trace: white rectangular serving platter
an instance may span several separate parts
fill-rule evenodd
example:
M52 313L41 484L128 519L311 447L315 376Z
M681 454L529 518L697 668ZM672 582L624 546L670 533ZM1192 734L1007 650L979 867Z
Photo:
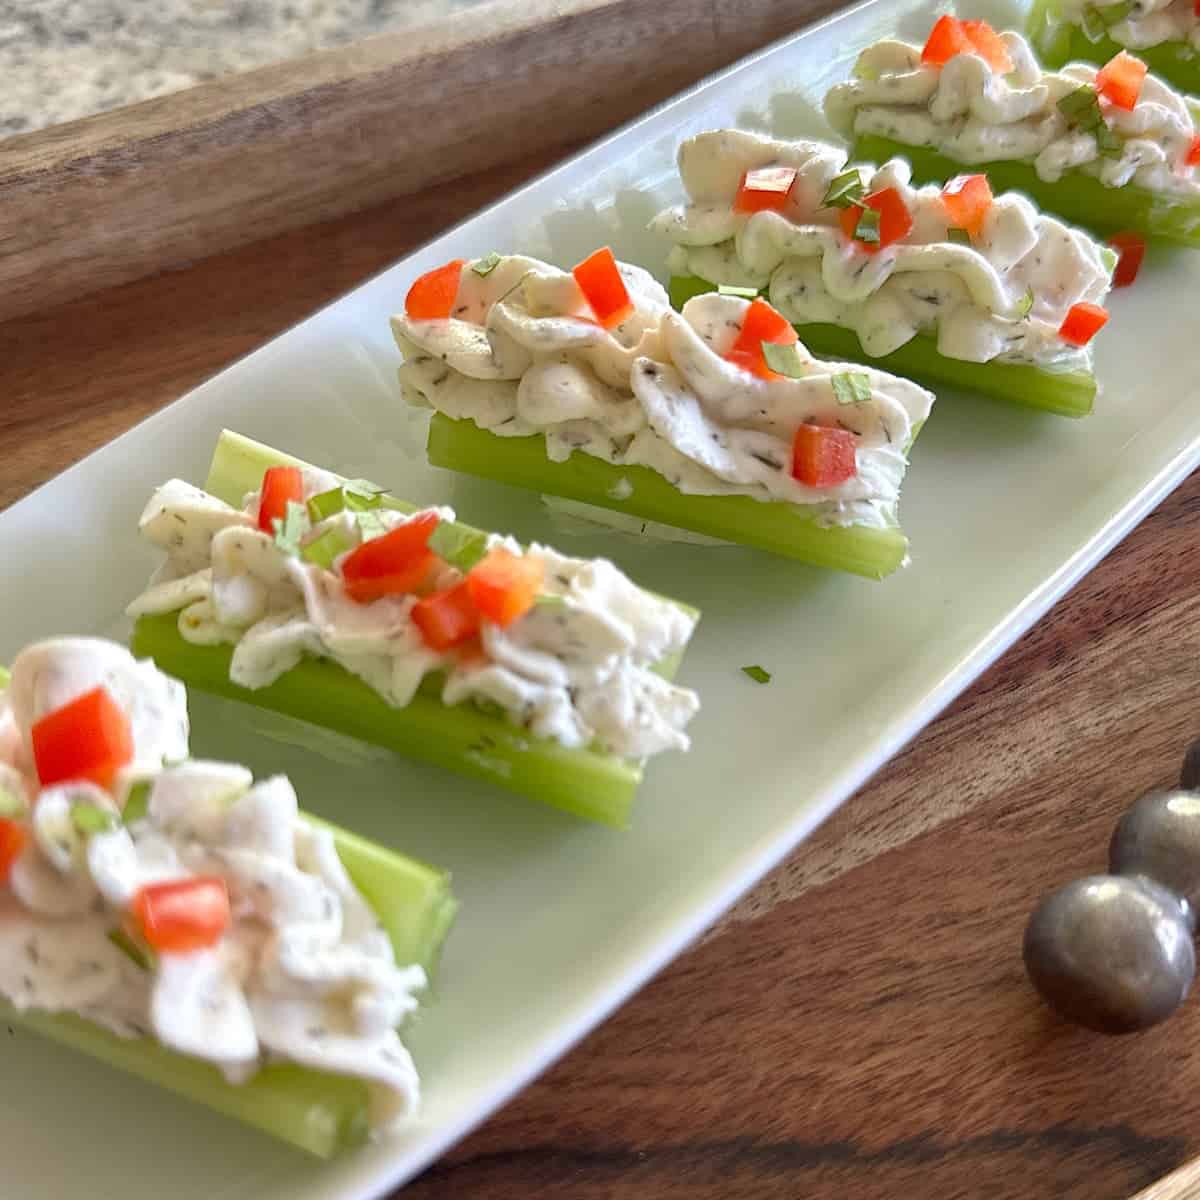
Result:
M0 515L0 661L41 635L123 630L121 611L154 564L134 528L149 491L170 474L201 482L216 435L225 425L350 475L370 477L415 500L453 503L464 520L614 559L644 585L698 604L705 614L681 676L704 697L690 756L665 757L651 766L630 833L612 834L478 785L200 695L193 698L194 751L291 774L308 809L453 870L462 905L432 1003L409 1039L425 1080L424 1113L406 1134L321 1166L260 1136L23 1033L4 1039L0 1080L0 1153L5 1200L110 1196L146 1200L361 1200L382 1195L418 1171L554 1060L670 960L925 725L1189 473L1200 458L1200 404L1193 327L1179 298L1200 293L1200 254L1153 252L1135 288L1116 294L1097 358L1105 389L1094 416L1079 423L945 394L917 445L901 504L913 565L881 585L821 572L739 548L649 545L609 532L582 533L549 516L535 495L457 477L422 464L422 425L399 407L388 321L415 275L450 258L503 250L529 251L568 267L600 243L661 272L666 250L644 227L677 194L672 157L680 137L730 123L792 137L821 132L819 98L866 43L888 33L921 40L937 12L924 2L873 0L736 66L509 197L251 355ZM770 686L755 685L738 668L759 663L774 674ZM971 10L1012 25L1019 11Z

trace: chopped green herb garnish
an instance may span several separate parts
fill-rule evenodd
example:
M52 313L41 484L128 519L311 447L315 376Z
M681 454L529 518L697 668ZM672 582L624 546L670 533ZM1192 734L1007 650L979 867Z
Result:
M306 506L308 514L313 524L317 524L341 512L345 505L343 489L339 486L329 490L310 497Z
M1072 127L1094 135L1100 155L1106 157L1120 157L1123 150L1123 143L1104 119L1097 94L1091 85L1082 85L1061 98L1057 103L1057 107Z
M0 818L13 819L21 817L25 815L27 807L21 798L8 789L0 787Z
M118 820L115 814L95 805L85 803L74 805L71 810L71 815L74 826L81 834L88 835L110 832L118 826Z
M376 512L369 510L364 510L353 513L361 535L364 541L382 536L388 532L388 526Z
M761 666L757 665L751 665L741 667L742 672L757 683L766 685L770 682L772 677L770 673Z
M872 396L872 389L869 375L862 372L843 372L834 374L831 378L832 387L838 404L845 405L870 402Z
M467 571L483 558L487 551L487 535L478 531L467 533L458 527L443 521L439 523L429 538L427 544L430 549L444 560L462 571Z
M1016 303L1016 311L1020 319L1026 319L1032 311L1035 301L1035 295L1031 285Z
M1090 130L1102 116L1099 109L1098 98L1093 88L1089 85L1082 85L1058 99L1057 107L1070 124Z
M275 529L275 545L289 555L298 556L300 552L300 541L309 528L308 512L305 505L289 500L287 504L286 516L282 520L276 517L273 522Z
M342 528L335 526L324 530L315 538L304 545L301 551L301 557L305 560L328 570L332 569L334 563L338 556L354 547L354 543Z
M148 817L148 808L152 785L147 779L136 783L130 787L122 813L122 818L125 825L129 826Z
M342 486L342 490L345 495L347 507L359 509L379 507L386 490L369 480L363 479L347 480Z
M385 490L367 480L350 480L344 484L312 497L307 502L307 513L314 525L345 510L362 511L380 507Z
M717 286L719 295L733 296L748 299L755 299L758 295L758 289L751 287L740 287L732 285L721 285Z
M1107 246L1103 246L1099 248L1099 253L1103 264L1108 275L1112 276L1120 257L1117 251Z
M948 229L947 234L947 241L956 244L971 246L971 237L967 230L960 227L953 227Z
M143 944L128 933L125 929L118 927L109 931L107 935L108 940L131 960L136 966L145 971L154 971L157 966L157 957L153 949Z
M798 343L785 344L763 341L761 345L765 363L769 369L787 377L795 379L803 377L807 370L807 364L800 352Z
M356 513L380 508L382 501L382 491L371 494L365 494L345 489L344 500L346 509Z
M492 273L502 260L500 255L493 251L483 258L472 262L471 267L472 271L479 277L486 277Z
M880 240L880 213L874 209L864 208L860 214L854 233L855 239L868 244L878 245Z
M849 207L859 202L867 194L859 169L852 168L836 176L831 182L821 204L821 208L840 208Z

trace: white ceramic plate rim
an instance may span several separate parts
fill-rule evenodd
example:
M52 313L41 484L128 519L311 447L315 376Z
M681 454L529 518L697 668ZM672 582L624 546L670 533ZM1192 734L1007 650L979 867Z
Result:
M595 993L591 1006L566 1023L518 1070L489 1088L459 1118L408 1144L405 1149L342 1193L342 1200L368 1200L404 1183L487 1118L586 1035L683 950L777 864L976 679L1200 464L1200 438L1194 439L1174 455L1123 507L966 655L918 702L882 729L853 764L822 789L794 820L785 824L725 866L720 884L631 967ZM698 93L753 67L759 60L826 27L851 20L863 10L878 6L878 0L866 0L807 26L669 100L405 256L414 258L434 243L452 239L467 224L512 203L514 199L595 158L600 160L610 147L659 120ZM102 448L111 449L144 427L171 419L176 408L192 401L193 390ZM41 487L8 510L14 513L41 502ZM277 338L229 366L271 353ZM279 337L285 336L346 299L343 295ZM91 455L55 478L62 479L84 469ZM373 279L398 266L393 263Z

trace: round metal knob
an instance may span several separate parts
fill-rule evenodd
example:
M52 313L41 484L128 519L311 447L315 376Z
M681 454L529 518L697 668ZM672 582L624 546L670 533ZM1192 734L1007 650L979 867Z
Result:
M1069 883L1046 898L1035 912L1027 928L1024 943L1024 961L1031 979L1045 1000L1064 1017L1091 1029L1107 1033L1128 1033L1145 1029L1168 1017L1185 999L1196 971L1191 925L1179 900L1162 886L1142 876L1098 875Z

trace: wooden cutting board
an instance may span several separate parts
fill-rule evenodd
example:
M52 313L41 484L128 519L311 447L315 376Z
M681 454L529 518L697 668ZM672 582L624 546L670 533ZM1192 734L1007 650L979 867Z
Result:
M574 1052L405 1192L405 1200L528 1200L818 1200L985 1197L1003 1200L1120 1200L1200 1152L1200 1000L1156 1032L1106 1041L1063 1026L1038 1005L1021 973L1022 924L1039 894L1072 876L1101 868L1109 830L1122 808L1145 788L1169 785L1200 717L1200 483L1193 478L927 731L695 947ZM511 125L490 140L473 103L447 112L415 165L382 136L406 137L395 116L407 93L375 44L49 132L0 143L0 304L26 313L0 324L1 507L224 366L618 120L811 14L804 4L603 0L570 15L551 4L530 4L477 53L496 56L497 95L527 103L504 79L557 78L553 117ZM471 70L470 38L447 29L388 45L435 94L450 76L404 54L442 43L461 76ZM361 126L389 156L394 176L332 144ZM662 63L663 37L685 27L696 40L688 63ZM275 188L259 174L264 153L278 174ZM206 197L192 195L204 178L224 181Z

